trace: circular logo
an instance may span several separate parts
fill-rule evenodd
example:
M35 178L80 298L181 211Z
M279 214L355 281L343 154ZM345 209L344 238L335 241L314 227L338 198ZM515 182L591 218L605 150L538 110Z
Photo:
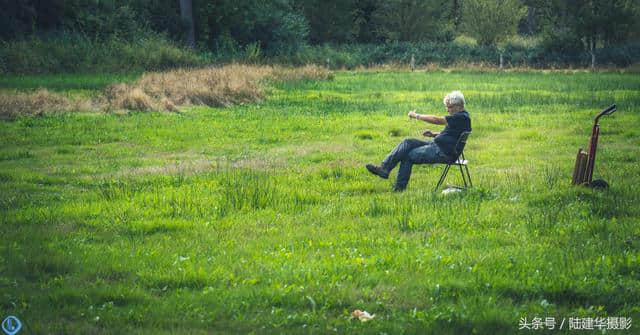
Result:
M8 316L8 317L4 319L1 326L3 331L8 335L13 335L17 334L20 330L22 326L22 325L19 319L14 316Z

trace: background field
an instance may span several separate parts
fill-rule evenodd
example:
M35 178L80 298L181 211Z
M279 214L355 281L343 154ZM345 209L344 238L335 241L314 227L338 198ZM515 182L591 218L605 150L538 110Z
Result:
M640 192L636 189L640 181L640 77L631 74L566 72L407 72L338 72L333 80L273 84L266 102L223 109L198 107L175 113L133 113L126 115L83 113L0 121L0 234L0 312L22 319L26 333L339 333L430 333L493 334L517 332L520 318L571 317L632 317L634 322L629 334L640 331ZM443 115L442 97L454 88L464 91L474 128L466 149L475 188L463 194L446 197L432 191L442 166L416 166L407 193L391 193L391 182L370 176L363 164L378 161L404 137L417 137L429 125L406 119L407 110ZM619 112L603 120L595 175L613 185L607 192L569 186L576 150L587 146L594 115L615 101ZM40 85L71 94L90 94L110 82L134 79L122 76L1 78L0 87L30 91ZM374 320L365 324L350 318L354 308L377 314ZM460 183L459 175L451 173L448 183Z

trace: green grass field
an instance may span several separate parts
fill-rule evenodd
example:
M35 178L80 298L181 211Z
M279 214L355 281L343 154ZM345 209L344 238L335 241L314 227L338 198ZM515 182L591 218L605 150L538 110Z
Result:
M332 81L274 83L265 102L222 109L197 107L174 113L133 113L126 115L80 113L0 121L0 276L0 317L15 315L23 322L24 334L175 334L283 333L298 334L426 334L597 333L601 331L569 330L569 318L625 317L634 320L629 330L608 330L613 334L640 333L640 77L629 73L452 72L338 72ZM419 137L422 129L439 127L407 119L407 111L444 115L442 97L456 88L465 94L474 129L465 150L475 187L464 193L446 196L432 192L443 166L416 166L406 193L391 193L392 181L371 176L363 167L368 162L378 163L404 137ZM576 149L587 147L594 115L615 101L619 112L603 119L594 177L607 180L612 188L603 192L570 185ZM134 79L120 76L82 77L2 78L0 88L26 90L42 85L57 91L94 91L113 81ZM531 319L555 317L556 330L518 330L521 318ZM355 308L377 315L368 323L350 317ZM446 183L461 184L459 173L452 169Z

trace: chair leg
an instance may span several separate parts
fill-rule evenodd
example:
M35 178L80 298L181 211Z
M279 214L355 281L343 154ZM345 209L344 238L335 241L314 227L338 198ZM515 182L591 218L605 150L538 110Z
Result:
M465 188L469 187L468 186L465 174L464 175L464 170L462 169L462 165L458 165L459 167Z
M437 191L438 189L444 181L448 173L450 166L451 165L447 164L444 169L438 182L435 188L434 187L434 191Z
M471 187L473 187L471 180L470 174L468 169L467 165L465 165L465 169L467 173L468 178L470 186Z

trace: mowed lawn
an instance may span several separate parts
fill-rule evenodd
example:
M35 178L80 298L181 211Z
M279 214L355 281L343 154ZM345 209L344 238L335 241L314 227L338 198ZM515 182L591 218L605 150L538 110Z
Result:
M233 333L346 334L426 334L597 333L601 331L569 330L569 318L632 318L631 329L607 331L611 334L640 333L640 78L637 74L566 72L370 72L337 72L333 80L271 84L268 98L263 103L225 108L186 107L179 113L131 113L127 115L83 113L0 121L0 318L13 314L23 322L23 334L229 334ZM407 111L444 115L443 95L458 88L465 94L473 128L466 151L474 187L463 193L446 196L433 190L443 166L417 165L406 193L391 193L395 171L388 181L370 175L363 165L378 162L404 137L419 137L422 130L440 128L407 118ZM615 115L603 118L594 177L607 180L612 188L600 192L570 185L576 150L587 147L595 114L612 103L619 105ZM90 95L111 80L82 76L86 86L66 78L3 78L1 87L25 90L50 84L55 91L80 91ZM534 317L555 319L555 330L519 330L524 317L529 324ZM350 317L355 308L375 314L374 320L364 323ZM461 184L459 171L452 169L446 183Z

